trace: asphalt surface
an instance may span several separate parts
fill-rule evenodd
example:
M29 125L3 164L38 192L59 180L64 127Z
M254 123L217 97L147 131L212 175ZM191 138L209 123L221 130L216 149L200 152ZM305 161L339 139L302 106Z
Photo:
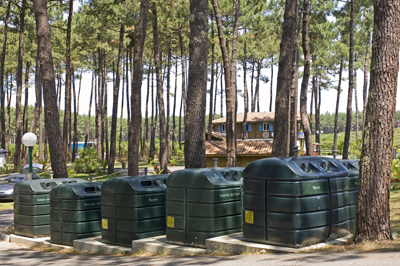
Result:
M5 227L9 225L13 224L14 214L14 213L13 209L8 209L4 210L0 210L0 234L4 227Z
M152 265L210 265L233 266L268 265L282 265L286 266L293 265L322 265L326 266L333 265L349 266L358 265L400 265L400 252L374 252L364 253L360 252L320 253L282 254L249 255L233 256L211 256L189 257L157 257L135 256L116 256L94 255L76 255L41 252L26 249L22 246L10 243L0 242L0 261L1 265L22 265L26 266L31 265L53 265L57 264L58 266L71 265L133 265L137 266Z

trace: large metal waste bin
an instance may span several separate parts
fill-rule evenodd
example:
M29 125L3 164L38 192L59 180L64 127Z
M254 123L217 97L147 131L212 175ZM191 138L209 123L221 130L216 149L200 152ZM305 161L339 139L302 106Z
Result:
M86 182L84 183L66 184L60 185L51 190L50 195L50 242L65 245L73 245L73 240L92 237L101 235L101 185L105 182Z
M268 158L252 162L243 171L244 211L243 240L294 247L300 247L306 245L325 241L330 238L335 238L349 234L349 219L348 196L349 181L347 168L340 162L334 159L321 157L297 157L293 158Z
M101 204L102 232L102 242L130 247L132 244L132 240L141 239L165 234L165 198L167 173L162 175L131 177L122 177L110 179L105 182L102 187Z
M68 183L87 182L81 179L66 178L62 179L53 179L49 180L43 179L38 180L22 181L17 183L14 188L14 230L16 235L31 237L40 237L49 235L50 231L50 198L49 194L52 188L56 187L58 185Z
M345 166L346 166L349 171L349 193L348 197L349 215L349 221L350 233L355 234L356 223L356 219L357 197L358 184L359 172L359 159L349 159L347 160L341 160Z
M238 167L236 168L218 168L188 169L176 171L172 173L167 182L166 207L167 226L166 235L166 239L168 243L198 247L205 247L205 243L206 239L242 231L242 173L244 168Z

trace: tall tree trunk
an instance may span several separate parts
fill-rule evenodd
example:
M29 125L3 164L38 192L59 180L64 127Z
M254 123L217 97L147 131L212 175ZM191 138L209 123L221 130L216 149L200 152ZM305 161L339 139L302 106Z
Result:
M97 153L102 159L104 154L102 144L103 144L102 137L102 99L101 86L102 88L101 81L101 75L102 53L100 52L100 48L98 48L98 58L99 56L98 64L97 83L96 81L97 91L95 95L96 101L96 113L97 133L96 131L97 139L97 143L96 147L97 149ZM100 40L100 34L99 36L99 42Z
M395 112L399 64L400 14L400 1L389 0L384 2L380 1L374 1L374 31L372 49L372 55L369 97L367 107L366 127L363 133L362 153L360 163L360 173L358 187L357 210L356 231L354 241L359 242L366 240L378 240L392 239L391 233L389 199L390 195L390 183L392 164L393 131L395 120Z
M234 10L233 18L234 22L233 32L232 49L232 57L231 66L229 63L229 59L227 46L225 42L221 17L218 6L217 0L212 1L217 24L218 34L223 60L225 80L226 104L226 132L227 154L227 167L236 166L236 123L235 125L236 118L236 114L235 110L236 106L236 71L237 49L236 47L237 43L237 33L238 29L240 4L238 0L233 0ZM234 77L230 78L232 74Z
M292 78L292 60L294 48L296 47L298 14L298 0L286 0L283 27L282 38L280 46L280 50L279 65L276 97L275 106L275 121L279 121L279 123L274 123L274 139L272 147L272 156L277 157L287 157L289 154L289 149L290 141L289 137L290 123L290 101L289 97L293 79Z
M123 58L122 78L122 90L121 94L122 96L121 104L120 123L119 135L118 152L118 159L121 159L122 153L122 147L121 147L123 136L123 120L124 102L124 98L125 80L125 63ZM127 55L129 54L127 53L126 53Z
M182 117L183 101L183 97L181 96L180 108L179 115L179 123L178 136L179 146L179 150L182 150L182 125L181 127L182 123Z
M36 63L35 72L35 95L36 99L33 114L31 123L30 132L36 134L37 125L38 123L41 110L42 100L42 85L40 73L39 53L39 49L37 49ZM24 158L24 163L29 163L29 155L27 151L28 150L26 150ZM42 148L39 143L39 153ZM39 135L39 139L43 137L41 133ZM41 156L39 154L39 161L41 160Z
M10 128L11 112L11 100L12 92L11 94L12 88L12 72L10 73L11 83L10 81L11 85L9 89L8 79L8 75L6 75L7 79L7 85L6 83L7 93L7 100L8 98L7 105L7 119L6 132L6 136L7 150L9 150L9 146L10 140L9 142L10 131L9 133Z
M45 132L43 130L43 120L42 107L42 103L39 110L39 140L38 142L39 146L39 150L38 154L39 158L39 162L40 162L45 159L43 155L43 141L45 136Z
M57 111L57 100L52 53L52 48L50 38L50 34L47 13L47 2L44 0L33 0L36 19L38 42L39 56L41 75L43 87L43 92L45 108L45 112L46 134L48 138L50 149L52 170L53 170L55 178L63 178L68 177L65 156L63 148L62 141L59 118L59 114ZM44 152L47 153L47 148Z
M156 69L157 91L157 96L159 107L159 125L160 133L159 137L160 141L160 153L159 151L160 169L167 173L168 161L168 153L166 139L165 111L165 108L163 94L162 68L161 56L159 48L159 40L158 15L157 8L157 4L155 1L152 6L152 12L154 15L153 29L154 45L154 53Z
M357 78L357 74L355 69L354 74L354 94L356 114L356 124L355 128L356 132L356 140L358 140L359 122L359 115L358 106L357 89L357 84L356 82Z
M104 69L103 78L104 94L103 113L104 133L104 138L103 138L105 145L105 155L106 155L105 159L109 161L109 142L108 131L109 127L108 118L108 93L107 74L108 74L107 63L106 57L104 57Z
M136 32L136 40L134 48L134 68L132 80L131 107L132 108L131 115L130 128L131 134L129 139L128 158L128 175L135 176L139 174L139 141L141 121L141 90L143 70L142 59L146 34L149 5L149 0L141 0L139 23Z
M263 59L262 59L258 61L257 62L257 70L256 85L254 99L255 108L254 111L256 112L260 112L259 99L259 95L260 81L261 75L262 63ZM256 109L257 107L257 111Z
M73 140L70 142L73 142L73 146L71 150L71 162L73 163L75 160L77 149L77 116L78 111L77 108L77 101L79 97L78 95L77 97L75 82L75 73L73 70L72 77L73 75L73 80L72 84L73 90L74 108L74 125L73 123L74 130L74 134L71 140Z
M353 69L354 47L354 35L353 31L354 25L354 0L351 0L350 22L349 26L350 36L349 59L349 80L348 97L347 102L346 121L345 134L343 150L343 159L349 159L349 150L351 130L352 108L352 97L354 85Z
M150 146L149 159L152 158L152 159L156 158L154 157L156 152L155 149L155 140L156 120L156 116L155 114L157 109L157 105L156 100L154 96L154 79L153 75L154 75L153 67L154 66L150 65L151 69L151 95L152 103L151 122L150 142Z
M243 70L244 94L244 117L242 127L242 139L245 140L247 139L247 123L248 103L248 98L247 79L247 43L245 40L244 45L244 53L243 66ZM246 28L245 30L245 35L246 33Z
M176 60L175 65L175 80L174 89L173 112L172 117L173 121L172 138L172 150L175 151L175 145L176 139L175 135L176 121L175 115L176 111L177 87L177 82L178 64L178 60Z
M149 127L148 108L150 91L150 87L152 63L152 58L150 58L150 62L148 70L147 85L146 100L145 119L144 131L143 138L144 136L141 154L142 157L144 157L144 155L148 153L148 147L147 149L148 143L148 132Z
M190 0L190 12L192 19L190 23L189 64L189 77L187 105L187 117L185 120L185 144L184 148L185 160L185 168L206 168L205 141L205 122L206 104L207 82L207 66L208 44L208 0Z
M5 19L4 18L3 42L1 58L0 65L0 97L1 101L0 102L1 107L0 114L0 118L1 146L4 150L5 148L6 141L6 137L5 108L5 98L4 79L4 75L5 61L7 44L8 30L8 22L10 14L11 0L8 2Z
M310 108L310 125L311 135L313 131L313 107L314 91L314 81L312 78L312 87L311 91ZM313 57L312 62L314 59Z
M15 142L14 163L14 168L17 169L20 167L21 155L21 142L22 138L21 125L21 100L22 96L23 76L23 71L24 39L25 13L26 9L26 0L23 0L21 9L20 18L19 44L18 55L17 78L17 82L16 105L16 138Z
M220 113L221 117L224 117L223 112L223 91L224 93L223 84L223 79L225 78L224 73L223 64L221 64L221 82L220 99Z
M180 45L181 59L181 66L182 88L181 93L183 108L183 123L185 123L186 115L186 80L185 75L186 77L185 62L185 58L184 49L183 36L181 36L181 31L179 34Z
M123 53L124 45L124 39L125 29L124 24L121 24L120 29L119 50L118 55L118 59L116 75L116 82L113 93L113 108L111 129L111 133L110 154L108 164L108 174L114 173L114 169L116 150L117 121L118 113L118 106L119 94L120 84L121 70Z
M68 135L70 131L71 107L71 61L70 56L71 36L72 26L73 4L74 0L70 0L68 20L67 25L66 48L66 59L65 63L66 71L65 96L64 120L63 133L63 140L64 152L67 156L68 145L71 140L68 140Z
M270 88L270 101L269 112L272 112L273 96L273 82L274 74L273 70L274 64L274 55L271 55L271 71Z
M300 106L301 120L303 127L304 137L305 135L306 153L307 155L311 155L313 152L312 140L311 127L307 113L307 96L311 65L311 60L309 44L308 37L309 15L309 10L310 0L304 0L303 5L303 14L302 41L302 45L304 56L304 65L303 78L301 86L300 99Z
M216 64L215 73L216 71L215 76L216 76L215 81L215 87L214 100L213 107L214 105L213 118L212 117L213 121L215 119L216 111L216 106L218 90L218 61Z
M85 144L84 145L85 149L87 147L87 143L89 138L91 113L92 105L93 93L95 92L94 88L95 82L95 71L93 68L92 73L91 91L89 103L88 118L86 128Z
M335 113L334 130L334 138L332 151L337 151L337 134L338 118L339 104L341 89L342 76L343 68L343 59L342 57L340 63L339 78L338 85L337 92L338 90L337 96Z
M209 110L208 129L207 141L211 141L212 124L213 116L213 98L214 90L213 92L214 86L214 74L215 54L215 44L213 40L214 38L214 25L212 20L211 23L211 70L211 74L210 93Z
M251 83L250 87L251 91L250 98L251 103L250 104L251 108L250 112L255 112L255 104L253 96L253 87L254 89L253 85L254 79L255 66L256 60L255 61L253 57L252 66Z
M299 62L299 48L297 44L296 45L293 54L292 79L293 79L291 88L290 111L290 137L289 156L295 156L293 147L297 146L298 131L297 124L297 111L298 103L297 105L298 97L298 90L299 68L298 70ZM298 35L298 32L295 34ZM300 20L299 23L300 25Z
M319 111L318 111L320 103L319 98L320 91L319 88L318 77L314 76L313 79L314 98L314 102L315 102L314 106L315 114L315 128L316 132L315 137L315 141L316 143L320 143L320 124Z
M368 100L367 94L368 88L368 68L370 52L371 38L370 33L368 33L367 44L366 50L366 54L364 66L364 73L363 92L363 131L365 127L366 109L366 108Z
M172 63L172 31L170 34L168 53L167 72L167 104L166 125L166 139L167 159L171 159L171 144L170 123L170 94L171 84L170 80Z
M22 122L23 120L23 129L22 133L24 133L28 132L28 119L29 121L28 114L28 105L29 87L29 79L30 69L30 65L29 61L26 62L25 79L24 83L25 85L25 95L24 108ZM25 150L27 150L26 148Z
M61 98L62 92L62 84L61 80L62 81L61 75L62 74L58 73L58 88L59 86L57 97L58 95L58 113L60 114L61 102L62 96Z

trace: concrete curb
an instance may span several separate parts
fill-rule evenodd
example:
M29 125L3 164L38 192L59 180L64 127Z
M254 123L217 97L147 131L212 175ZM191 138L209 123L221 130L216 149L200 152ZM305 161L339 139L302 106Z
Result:
M0 237L0 241L3 241L10 242L10 235L7 235L6 233L8 229L12 226L14 225L8 225L10 226L6 226L2 231Z
M18 244L28 245L31 246L42 247L60 249L73 249L71 248L73 247L56 244L49 242L50 238L51 237L37 238L31 238L12 234L11 236L10 234L10 242Z
M137 254L144 253L148 253L154 255L163 255L184 256L194 256L201 255L206 253L205 249L174 245L166 243L166 235L160 236L132 241L132 253Z
M133 249L129 248L120 246L112 245L101 242L101 237L91 237L93 238L89 238L74 240L74 247L75 249L92 253L109 254L131 254Z
M325 243L320 243L313 245L308 246L301 248L296 248L284 247L272 245L256 243L246 241L242 240L244 234L240 233L236 233L230 235L222 236L209 239L206 240L206 247L207 253L218 252L224 252L230 254L238 254L249 253L262 252L270 251L278 253L296 253L316 249L324 247L328 245L340 244L348 241L348 239L352 237L351 235L337 239L331 240Z

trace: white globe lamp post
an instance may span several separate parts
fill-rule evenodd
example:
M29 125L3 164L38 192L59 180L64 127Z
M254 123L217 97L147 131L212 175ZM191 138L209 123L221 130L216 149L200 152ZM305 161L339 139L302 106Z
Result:
M27 176L26 180L30 180L32 177L33 170L32 169L32 154L33 146L36 145L37 140L37 136L33 133L32 132L28 132L23 135L22 140L23 146L24 144L27 148L28 146L29 154L29 173L31 174L27 175Z

